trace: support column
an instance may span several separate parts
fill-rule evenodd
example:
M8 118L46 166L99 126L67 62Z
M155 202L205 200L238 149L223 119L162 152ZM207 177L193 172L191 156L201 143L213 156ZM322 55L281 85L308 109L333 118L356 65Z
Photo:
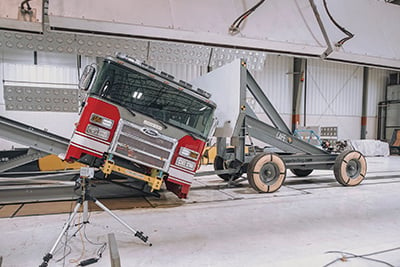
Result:
M367 122L368 102L368 83L369 69L368 67L364 67L363 70L363 82L362 101L362 106L361 125L361 133L360 135L361 139L366 139L367 131Z
M298 58L294 58L293 71L293 90L292 113L292 132L294 132L300 124L300 106L302 97L303 83L305 79L305 67L306 59Z

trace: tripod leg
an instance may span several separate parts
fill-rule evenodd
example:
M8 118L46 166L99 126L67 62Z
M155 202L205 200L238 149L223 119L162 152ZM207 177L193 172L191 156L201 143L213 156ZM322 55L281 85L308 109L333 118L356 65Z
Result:
M79 210L81 204L82 203L78 202L75 207L73 212L70 216L68 220L65 224L63 228L53 246L49 252L43 257L43 261L41 265L38 267L44 267L48 266L48 262L52 259L53 255L53 254L62 238L65 233L69 227L70 227L71 223Z
M96 199L94 199L94 203L99 207L106 212L115 219L132 232L134 235L135 236L142 240L146 244L148 240L148 236L143 235L143 233L142 231L138 231L134 229L125 222L120 218L116 215L99 201ZM149 242L149 246L152 246L151 242L150 244Z

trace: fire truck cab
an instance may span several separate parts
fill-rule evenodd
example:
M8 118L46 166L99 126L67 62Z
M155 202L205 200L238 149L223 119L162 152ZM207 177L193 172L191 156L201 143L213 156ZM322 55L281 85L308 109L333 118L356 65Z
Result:
M82 106L81 114L70 142L64 159L68 161L79 161L98 168L107 176L114 172L142 181L146 190L153 191L158 190L164 181L167 188L181 198L186 198L190 188L195 172L199 166L202 152L207 141L215 127L214 112L217 106L210 99L210 94L199 88L195 88L190 84L181 80L177 80L171 75L156 69L127 55L118 53L115 57L107 57L97 69L92 66L87 66L81 78L79 88L88 91L87 96Z

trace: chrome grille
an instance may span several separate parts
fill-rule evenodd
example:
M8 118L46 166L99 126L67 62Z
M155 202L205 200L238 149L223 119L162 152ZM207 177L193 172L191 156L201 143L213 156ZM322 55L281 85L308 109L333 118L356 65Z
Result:
M115 137L112 146L112 153L123 158L165 171L167 171L177 143L177 140L161 134L157 131L148 127L141 127L135 124L121 120Z
M140 130L144 128L139 128L133 127L130 125L125 124L124 126L123 124L122 130L121 132L129 136L134 136L142 140L151 142L167 149L172 149L174 145L174 142L165 139L152 137L145 134Z

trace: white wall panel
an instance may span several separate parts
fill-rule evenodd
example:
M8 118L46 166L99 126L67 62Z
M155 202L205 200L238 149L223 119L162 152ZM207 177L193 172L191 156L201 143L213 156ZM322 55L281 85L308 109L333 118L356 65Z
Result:
M367 116L370 117L376 117L377 115L377 107L379 102L384 100L387 81L389 75L389 71L382 69L380 69L370 68L369 72L368 87L368 111Z
M263 71L253 71L252 73L255 79L273 105L281 115L285 114L286 115L291 114L292 104L292 93L293 81L292 83L293 76L289 74L293 71L293 58L291 57L274 55L267 55Z
M354 116L328 116L311 115L307 117L307 126L326 126L324 127L334 126L338 127L338 139L341 140L356 139L360 139L361 125L361 118Z
M306 121L307 125L334 126L339 126L339 138L348 139L360 139L362 107L363 67L354 65L327 62L319 60L308 59L307 74ZM368 80L367 129L367 138L376 138L377 103L384 99L384 94L388 75L388 71L382 69L370 68Z
M33 65L33 53L19 53L23 50L15 51L7 50L7 53L2 52L4 56L0 60L0 80L5 80L6 84L27 85L27 82L31 82L30 86L49 87L55 87L75 89L78 82L78 76L76 67L71 66L71 60L64 57L59 57L58 60L53 59L54 65ZM70 112L44 112L22 111L16 111L6 110L4 96L3 81L0 84L0 115L7 117L38 128L47 130L53 133L69 138L73 132L74 124L78 118L78 114ZM0 149L10 149L13 147L21 147L21 145L12 143L5 140L0 139ZM61 83L70 85L56 85ZM46 83L56 83L54 84L44 84ZM45 83L43 84L34 84L36 83Z
M55 83L78 84L78 78L77 69L69 67L61 66L48 65L44 66L34 65L21 64L9 63L4 63L4 79L7 83L9 81L16 82L20 81L25 82L36 82L51 83Z
M183 80L187 82L189 82L200 76L204 71L204 67L197 65L193 65L174 63L147 62L149 63L148 64L154 67L158 70L163 71L174 76L175 78L179 80Z
M338 126L338 139L360 139L360 130L362 106L363 67L359 66L321 61L322 60L308 60L306 77L307 81L306 104L306 122L307 126Z
M307 114L314 115L318 115L322 117L328 115L355 116L360 116L362 109L362 67L358 66L343 64L327 62L319 60L308 60L307 71L307 97L306 101L307 109Z

